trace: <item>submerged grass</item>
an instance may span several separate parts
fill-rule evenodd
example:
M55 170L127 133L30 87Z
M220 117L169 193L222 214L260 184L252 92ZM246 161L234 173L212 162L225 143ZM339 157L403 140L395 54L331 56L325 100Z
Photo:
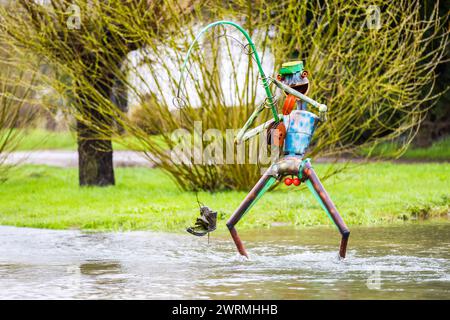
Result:
M17 168L12 178L0 185L0 224L30 227L60 229L73 228L91 230L138 230L181 231L195 220L198 214L198 207L195 193L180 191L169 177L159 169L129 168L118 168L116 172L118 184L114 187L77 187L77 170L40 166L22 166ZM396 164L381 162L356 167L326 180L325 185L348 225L367 225L385 223L400 223L406 220L425 219L444 216L448 218L450 203L450 164ZM283 186L265 195L252 209L239 224L239 228L268 227L277 224L284 224L300 226L327 225L331 222L306 188ZM198 196L200 201L219 212L219 229L225 229L225 221L245 196L246 192L229 191L214 193L200 192ZM316 164L317 173L325 172L327 164Z

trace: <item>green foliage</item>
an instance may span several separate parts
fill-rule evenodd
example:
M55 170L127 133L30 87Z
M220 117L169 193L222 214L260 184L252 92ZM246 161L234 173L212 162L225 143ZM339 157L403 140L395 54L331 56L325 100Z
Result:
M31 227L63 229L76 228L95 230L129 230L144 229L183 232L184 228L193 222L193 218L198 212L195 193L181 191L161 169L128 168L117 168L118 184L114 187L100 187L80 188L76 183L77 170L38 166L22 166L15 168L15 175L8 181L0 185L1 200L0 205L0 224ZM448 183L450 176L450 166L446 164L394 164L382 162L356 167L349 171L339 173L328 180L327 189L348 225L365 225L410 222L420 218L447 218L450 208L450 189ZM249 228L282 224L297 226L333 225L307 188L282 187L267 193L246 216L239 228ZM198 192L199 200L219 212L219 230L226 230L225 222L245 196L246 192L227 191L218 193ZM314 166L319 173L327 170L328 165L318 164Z

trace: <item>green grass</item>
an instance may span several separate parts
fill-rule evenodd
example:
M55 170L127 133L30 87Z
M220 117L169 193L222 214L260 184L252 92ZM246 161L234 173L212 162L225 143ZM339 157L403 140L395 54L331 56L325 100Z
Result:
M430 147L426 148L418 148L411 145L400 158L404 160L421 161L450 161L450 137L447 137L433 143ZM394 155L397 149L396 145L393 143L383 143L376 147L371 153L372 156L385 157L390 157ZM363 156L368 154L369 150L364 149L360 152Z
M20 140L18 144L17 151L40 150L76 150L77 146L76 133L69 131L51 131L40 129L27 129L20 132ZM123 144L113 141L113 150L125 150L129 149ZM125 137L124 140L125 144L128 142L133 142L131 137ZM136 143L132 144L136 146Z
M173 231L181 231L196 219L198 211L195 193L180 191L160 169L120 168L116 170L117 186L104 188L96 187L77 187L77 170L40 166L22 166L14 169L11 179L0 185L0 224L31 227L60 229L73 228L96 230L133 230L137 229ZM409 164L371 163L342 173L327 180L325 185L348 225L366 225L384 223L401 223L408 220L442 216L447 217L450 206L450 164ZM269 227L275 222L301 226L324 225L330 224L328 218L306 188L288 187L283 185L263 197L241 221L238 228ZM199 192L199 200L219 212L219 228L224 229L226 220L245 196L245 192L228 191L217 193ZM316 164L318 173L326 171L326 165Z
M450 161L450 137L446 137L446 138L436 142L429 148L409 148L401 158L407 159L416 160L414 159L421 160L431 159L436 160L445 160Z
M17 150L19 151L26 150L51 150L55 149L64 150L76 150L77 146L75 134L69 131L54 132L41 129L28 129L20 131L20 139Z

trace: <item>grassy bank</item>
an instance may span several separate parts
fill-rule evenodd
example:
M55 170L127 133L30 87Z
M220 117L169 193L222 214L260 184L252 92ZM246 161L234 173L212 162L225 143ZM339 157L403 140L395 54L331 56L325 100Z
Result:
M404 160L419 161L450 161L450 137L446 137L433 143L430 147L424 148L419 148L411 146L401 155L400 159ZM397 147L394 143L383 143L370 152L371 156L378 157L382 157L389 158L395 156ZM366 149L361 151L361 156L366 156L370 151Z
M75 134L69 131L49 131L41 129L20 129L20 140L18 144L17 151L37 150L76 150L77 146Z
M103 230L129 230L142 229L180 231L196 219L198 212L195 194L178 190L171 180L159 169L121 168L116 170L117 186L105 188L78 188L77 183L77 170L39 166L23 166L15 169L11 179L0 185L0 224L44 228L73 228ZM450 164L405 164L373 163L354 168L329 179L325 184L348 225L401 222L430 217L447 216L450 206ZM304 226L330 224L327 217L306 188L281 186L261 199L240 224L239 228L270 226L273 222ZM219 228L225 228L225 221L245 196L244 192L229 191L212 194L199 192L199 200L219 211ZM324 172L326 165L315 165L318 172Z
M77 150L77 140L75 132L67 131L49 131L41 129L28 129L20 131L20 139L16 151L41 150ZM124 137L124 143L113 142L113 150L125 150L129 149L123 144L132 143L132 138L128 137Z

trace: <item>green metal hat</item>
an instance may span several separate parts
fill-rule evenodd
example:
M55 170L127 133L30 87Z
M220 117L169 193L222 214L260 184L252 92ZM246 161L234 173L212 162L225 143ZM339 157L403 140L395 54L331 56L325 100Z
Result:
M289 62L283 63L280 70L279 69L279 74L284 75L293 74L298 72L302 72L304 69L303 61L291 61Z

